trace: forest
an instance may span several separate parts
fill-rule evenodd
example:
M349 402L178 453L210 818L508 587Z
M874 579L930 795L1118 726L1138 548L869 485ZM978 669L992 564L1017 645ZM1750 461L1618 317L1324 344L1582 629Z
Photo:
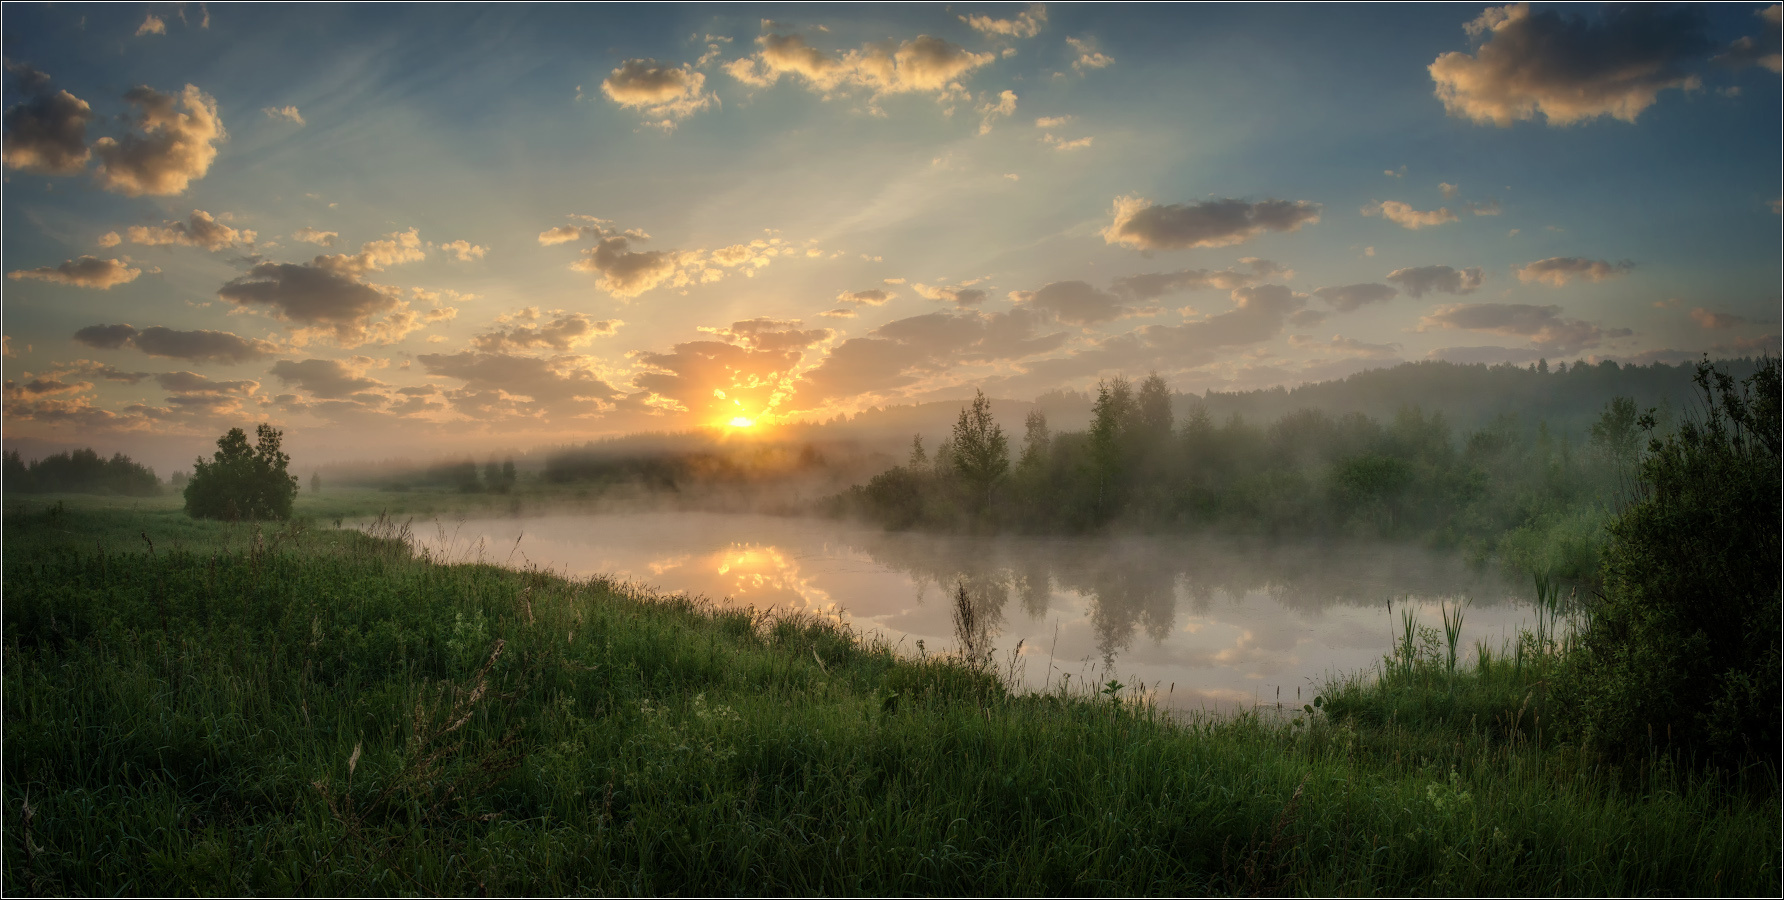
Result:
M137 463L120 452L107 459L88 447L49 455L26 463L15 450L4 450L4 484L7 493L76 493L151 496L161 494L162 487L153 470Z

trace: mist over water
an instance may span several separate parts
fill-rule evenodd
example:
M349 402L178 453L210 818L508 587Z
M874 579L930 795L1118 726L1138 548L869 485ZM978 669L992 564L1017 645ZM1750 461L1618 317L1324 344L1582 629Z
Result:
M1203 536L1062 538L891 533L845 521L698 512L573 513L416 523L418 544L437 558L549 569L573 577L605 576L731 606L833 614L866 634L878 634L907 654L956 652L952 596L962 583L988 623L996 661L1033 687L1116 680L1156 688L1161 700L1178 709L1228 709L1281 703L1296 709L1331 675L1370 669L1389 650L1401 609L1412 608L1423 625L1440 625L1439 604L1468 603L1461 646L1470 657L1477 639L1496 649L1530 619L1529 590L1491 570L1475 571L1458 556L1387 542L1276 542Z

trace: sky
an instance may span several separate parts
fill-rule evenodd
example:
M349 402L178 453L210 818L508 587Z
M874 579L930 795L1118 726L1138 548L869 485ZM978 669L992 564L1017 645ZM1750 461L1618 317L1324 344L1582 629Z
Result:
M1479 363L1614 359L1637 363L1778 352L1780 293L1779 5L1636 6L1534 5L315 5L5 4L4 427L7 446L204 447L225 429L271 421L307 450L338 457L552 444L639 431L771 429L880 406L987 395L1018 399L1156 372L1181 392L1291 386L1416 359Z

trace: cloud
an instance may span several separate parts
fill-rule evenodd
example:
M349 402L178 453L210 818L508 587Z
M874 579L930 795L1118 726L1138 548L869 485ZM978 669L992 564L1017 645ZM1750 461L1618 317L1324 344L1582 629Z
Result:
M135 36L139 37L152 34L157 35L164 35L166 31L164 20L152 14L147 15L144 21L135 32Z
M1389 273L1386 280L1397 285L1410 296L1416 298L1435 292L1463 295L1471 293L1480 288L1484 281L1484 275L1479 266L1458 270L1446 265L1427 266L1400 268Z
M931 300L955 303L957 306L964 307L976 305L984 301L988 297L987 291L964 285L949 287L939 286L933 287L920 283L915 283L910 286L921 296Z
M440 245L441 249L448 252L457 260L463 262L468 262L483 258L487 252L487 248L472 244L462 239Z
M637 228L618 232L607 219L577 215L578 224L558 226L538 234L538 241L547 246L594 238L598 243L583 251L583 257L570 264L572 269L600 275L597 285L617 298L630 299L659 286L682 287L696 283L711 283L725 278L728 272L740 272L747 277L769 264L775 256L811 256L810 249L799 250L782 238L772 237L724 247L709 253L704 250L633 250L633 242L649 240L650 236Z
M106 290L116 285L134 281L141 273L141 269L133 268L118 259L101 259L90 256L83 256L54 267L48 266L10 272L7 276L11 280L30 279L74 286Z
M1066 42L1075 56L1072 66L1074 70L1081 72L1104 68L1112 64L1115 60L1099 51L1093 40L1067 37Z
M306 122L297 107L292 105L281 107L265 107L262 111L270 119L281 119L292 123L300 127L304 126Z
M1718 330L1752 324L1752 320L1732 314L1712 312L1700 307L1693 309L1690 313L1692 320L1705 330Z
M944 311L896 320L836 346L817 366L806 372L791 407L812 410L832 401L898 396L921 382L939 377L955 366L1014 362L1058 349L1068 337L1067 333L1040 334L1046 315L1022 308L990 314L974 310Z
M178 194L186 190L191 181L205 176L217 153L217 144L227 139L214 99L188 83L180 94L162 94L146 86L135 87L123 97L139 110L134 124L140 133L128 133L120 140L103 136L92 147L100 162L95 174L102 188L129 196ZM176 103L186 111L175 112Z
M1681 70L1681 64L1700 56L1707 48L1697 12L1642 5L1606 9L1598 22L1553 11L1532 13L1527 3L1489 8L1465 27L1472 38L1485 38L1474 56L1461 52L1442 53L1428 68L1439 96L1450 115L1504 127L1542 115L1550 125L1566 125L1606 115L1632 124L1663 89L1695 89L1701 80Z
M1457 216L1446 207L1431 211L1419 211L1406 203L1398 201L1384 201L1363 206L1361 210L1362 214L1368 216L1381 216L1408 229L1413 230L1458 221Z
M164 400L175 410L204 415L239 414L243 407L240 399L252 396L260 387L259 382L251 380L214 381L203 375L186 371L158 374L155 381L170 394Z
M295 385L320 400L352 400L369 405L382 405L388 398L371 392L386 387L385 383L365 376L365 370L375 362L365 357L354 357L351 361L315 359L277 361L269 372L286 386Z
M861 291L846 291L838 294L836 299L840 302L862 305L880 306L896 297L896 293L886 291L878 289L869 289Z
M837 308L818 312L818 316L833 318L855 318L859 315L856 310L851 308Z
M505 353L469 351L452 354L419 354L416 359L430 375L458 380L463 386L445 392L446 399L456 411L475 420L512 419L556 420L592 417L611 407L621 394L595 373L592 358L569 354L545 358Z
M1241 243L1268 231L1294 232L1304 224L1318 223L1321 206L1316 203L1270 199L1254 203L1233 199L1221 199L1192 204L1154 205L1137 195L1126 195L1114 199L1112 223L1101 232L1107 243L1124 245L1143 250L1219 247Z
M359 253L318 256L304 264L263 262L218 289L218 296L245 309L260 308L273 317L299 326L293 333L300 343L313 336L327 336L346 348L370 342L393 343L423 326L420 318L394 288L365 283L360 277L369 272L381 271L385 266L418 260L426 257L416 230L412 229L363 244Z
M1297 349L1308 350L1315 350L1344 356L1370 358L1386 358L1398 356L1401 346L1395 343L1383 344L1370 344L1354 339L1334 335L1330 340L1324 341L1299 335L1290 335L1289 344Z
M1442 194L1445 199L1453 199L1459 191L1459 185L1445 182L1441 182L1439 186Z
M996 19L986 15L959 16L960 20L982 34L1019 38L1034 38L1048 22L1047 11L1045 4L1031 4L1027 10L1009 19Z
M1526 283L1534 281L1556 287L1560 287L1573 280L1584 279L1597 282L1624 275L1635 266L1632 262L1626 261L1617 263L1573 257L1554 257L1530 263L1517 271L1519 280Z
M193 210L188 222L167 221L163 226L132 226L126 231L132 243L154 246L177 245L200 247L212 251L230 248L238 244L253 244L257 234L251 230L239 230L220 222L209 213L201 210Z
M1266 341L1280 334L1288 317L1304 308L1309 296L1280 285L1266 284L1253 287L1236 288L1231 293L1235 309L1196 321L1173 326L1153 325L1140 329L1139 334L1150 346L1169 352L1205 351L1220 347L1249 345Z
M277 352L277 346L264 340L244 338L228 332L204 330L182 331L155 326L139 330L127 324L87 326L73 334L76 341L97 349L116 349L131 344L146 355L200 362L237 363L264 357Z
M1050 133L1042 135L1041 142L1059 151L1067 151L1085 148L1091 146L1094 141L1094 136L1089 136L1068 140L1059 138Z
M1497 346L1473 346L1433 349L1426 354L1427 358L1463 365L1508 363L1521 364L1534 362L1545 355L1545 351L1526 348L1509 348Z
M653 59L629 59L611 72L602 82L602 91L611 100L623 107L639 110L653 121L653 126L671 130L681 121L700 111L716 105L718 100L716 93L703 93L705 76L688 65L677 66L659 63Z
M1011 300L1025 307L1040 310L1061 321L1077 325L1089 325L1112 320L1133 314L1134 310L1120 303L1114 294L1098 290L1086 282L1073 280L1051 283L1035 291L1017 291L1010 294Z
M339 238L339 232L325 231L306 226L299 228L291 233L291 239L316 244L331 248Z
M1389 301L1399 293L1393 286L1377 283L1362 283L1342 286L1321 287L1313 292L1334 309L1341 312L1351 312L1366 304Z
M472 347L481 351L495 353L535 349L546 349L562 352L590 343L597 337L615 334L623 322L616 320L593 320L581 313L556 312L550 321L542 325L532 323L514 324L477 335L471 341Z
M1046 129L1051 128L1055 128L1073 121L1076 117L1069 115L1060 115L1062 116L1045 117L1037 118L1034 123L1036 127Z
M1157 298L1173 292L1211 289L1228 290L1257 283L1265 278L1280 275L1292 278L1294 272L1270 260L1250 257L1240 260L1251 271L1243 271L1232 268L1221 270L1189 269L1166 273L1151 273L1116 278L1111 286L1112 292L1132 300L1141 301Z
M1420 319L1419 332L1442 329L1461 329L1528 338L1537 349L1559 354L1568 354L1596 346L1606 337L1622 337L1632 333L1627 329L1606 330L1585 321L1563 317L1559 306L1487 303L1483 304L1457 304L1441 307Z
M1003 89L995 104L988 101L980 106L977 111L981 115L980 134L988 134L992 129L994 119L1012 116L1016 112L1018 96L1012 91Z
M1774 4L1753 13L1763 21L1758 37L1744 36L1734 41L1720 54L1714 57L1712 61L1734 68L1757 65L1776 73L1781 72L1780 47L1780 4Z
M82 171L91 156L85 141L86 126L94 118L89 104L66 91L50 92L50 77L30 66L8 60L5 64L7 73L14 75L27 98L6 110L4 116L4 148L0 155L6 168L55 175L71 175Z
M974 53L940 38L924 35L899 43L871 43L836 56L823 52L798 35L766 34L757 38L758 52L725 65L725 72L751 87L767 87L788 76L804 82L807 89L829 98L854 91L867 91L873 99L898 93L928 93L943 99L961 99L965 92L962 82L975 70L994 62L995 53Z

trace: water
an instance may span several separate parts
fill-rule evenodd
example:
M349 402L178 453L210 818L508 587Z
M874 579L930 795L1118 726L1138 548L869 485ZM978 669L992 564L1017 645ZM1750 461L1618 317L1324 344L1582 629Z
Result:
M1094 538L968 537L889 533L867 526L829 520L707 513L550 514L416 523L419 544L440 558L542 568L577 577L602 575L732 606L804 611L835 617L910 654L956 651L952 595L962 583L989 620L996 661L1033 687L1119 681L1155 690L1160 702L1175 709L1300 708L1330 675L1367 670L1391 649L1400 609L1411 607L1423 625L1441 626L1440 604L1468 603L1461 649L1482 640L1495 649L1532 620L1529 588L1465 566L1459 558L1402 544L1261 542L1204 537Z

